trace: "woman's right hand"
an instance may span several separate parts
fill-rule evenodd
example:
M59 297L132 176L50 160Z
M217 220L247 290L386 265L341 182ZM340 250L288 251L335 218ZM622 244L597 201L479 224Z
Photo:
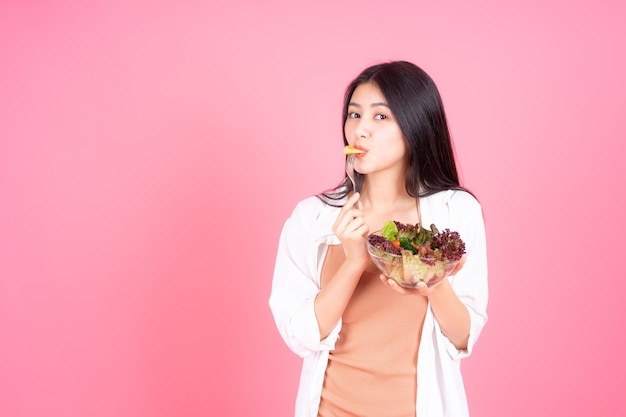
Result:
M367 251L367 238L369 231L369 226L365 223L364 214L356 205L360 197L360 193L354 193L347 201L340 211L332 229L334 234L338 237L342 244L347 261L358 265L364 269L368 264L370 257Z

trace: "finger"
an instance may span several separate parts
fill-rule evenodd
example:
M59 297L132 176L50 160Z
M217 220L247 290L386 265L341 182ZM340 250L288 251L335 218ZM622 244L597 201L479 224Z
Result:
M340 219L346 217L355 217L355 211L361 211L355 206L360 197L360 193L356 193L350 196L344 205L340 210L338 217Z
M353 219L364 216L363 211L359 209L354 205L358 199L358 194L355 199L353 195L348 201L348 203L342 207L340 211L337 219L337 223L345 225L346 224Z
M420 281L417 286L417 288L421 295L426 296L430 295L430 293L431 291L426 282L422 281Z
M355 230L355 234L356 234L360 237L367 239L367 237L369 233L369 225L363 220L362 219L362 224L356 229Z
M354 208L359 209L360 209L360 206L359 202L360 198L360 194L359 192L355 192L352 197L354 197L356 194L356 199L354 203Z
M359 216L352 219L346 226L346 232L355 237L365 237L369 230L369 228L363 217L364 216Z
M362 228L365 224L364 216L362 212L358 210L351 210L347 212L340 215L335 224L334 229L335 234L339 235L350 234L354 234L357 229Z
M360 193L356 192L355 191L348 199L342 209L343 210L348 210L354 208L360 197Z
M392 290L400 294L405 295L409 293L409 291L402 287L397 284L393 279L389 278L382 274L379 277L383 284Z

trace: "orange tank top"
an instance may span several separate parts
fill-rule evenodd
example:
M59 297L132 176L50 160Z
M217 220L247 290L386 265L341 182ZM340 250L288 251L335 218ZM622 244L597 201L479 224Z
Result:
M364 272L342 317L342 327L334 350L330 352L322 390L318 417L366 416L381 417L415 417L417 378L416 372L418 347L427 307L427 299L419 295L401 295L388 288L380 281L378 272ZM342 246L331 246L323 267L322 286L333 276L343 255ZM372 271L376 270L372 263Z

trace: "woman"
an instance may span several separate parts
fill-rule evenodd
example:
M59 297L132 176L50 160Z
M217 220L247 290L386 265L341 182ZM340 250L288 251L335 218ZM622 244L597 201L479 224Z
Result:
M432 79L415 64L400 61L375 65L364 70L347 88L343 113L344 143L362 150L354 164L360 192L355 192L348 177L337 188L301 201L285 223L280 238L274 274L270 304L279 332L291 350L304 359L296 404L296 417L359 416L448 416L461 417L469 414L460 368L460 360L469 355L487 319L487 267L485 233L481 206L471 193L460 186L448 127L440 95ZM367 251L367 236L391 219L408 224L420 223L459 232L466 245L466 256L452 276L431 287L421 283L416 290L405 290L381 274L372 263Z

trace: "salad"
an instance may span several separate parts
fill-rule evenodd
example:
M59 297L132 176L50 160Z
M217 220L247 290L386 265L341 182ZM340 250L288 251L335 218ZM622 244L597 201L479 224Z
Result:
M381 231L372 233L368 236L368 249L374 262L385 275L395 280L400 285L406 287L415 287L419 281L424 281L431 285L438 282L450 273L458 263L466 252L465 245L458 232L447 230L439 231L433 223L428 230L420 224L410 225L395 221L388 221Z

